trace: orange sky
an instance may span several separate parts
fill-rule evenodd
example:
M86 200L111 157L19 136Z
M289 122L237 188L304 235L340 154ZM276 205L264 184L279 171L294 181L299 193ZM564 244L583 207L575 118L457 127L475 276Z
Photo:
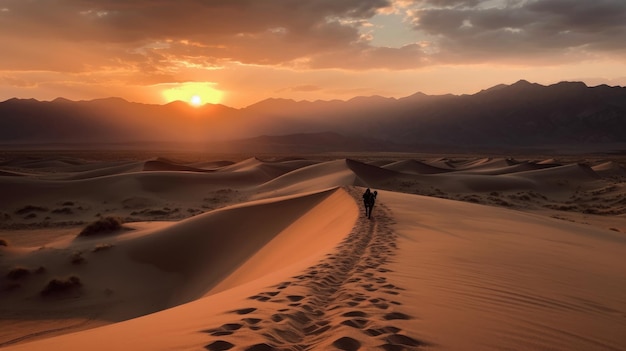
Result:
M188 101L192 99L238 107L244 107L269 97L315 100L348 99L358 95L407 96L419 91L429 94L456 93L473 93L500 83L510 84L520 79L546 84L567 80L585 81L589 85L626 85L626 0L581 1L573 0L340 0L188 1L148 0L119 1L115 0L0 0L0 101L15 97L48 100L60 97L76 100L117 96L132 101L161 104L178 99Z

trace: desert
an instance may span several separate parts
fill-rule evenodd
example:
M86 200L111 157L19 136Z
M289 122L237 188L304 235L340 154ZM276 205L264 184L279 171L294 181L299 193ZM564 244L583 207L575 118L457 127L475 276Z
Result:
M221 350L414 350L425 349L460 350L618 350L626 348L626 271L623 262L626 251L626 173L623 156L611 155L582 157L446 155L384 153L296 155L239 155L167 154L156 156L143 153L15 152L2 153L0 184L2 196L0 246L2 347L7 350L116 349L151 350L194 349ZM371 220L365 217L361 195L367 187L379 192Z
M437 350L446 351L626 351L626 36L626 0L264 0L260 1L158 0L0 0L0 351L82 351L86 350L177 351L370 351Z

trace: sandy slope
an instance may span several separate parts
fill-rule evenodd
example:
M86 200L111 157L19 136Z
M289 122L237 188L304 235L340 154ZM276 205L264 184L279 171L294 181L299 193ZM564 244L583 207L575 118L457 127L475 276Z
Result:
M0 345L13 350L102 349L165 350L179 349L238 350L416 349L483 350L626 350L626 267L622 264L626 251L626 190L621 163L603 160L591 164L490 158L405 160L365 163L348 159L330 161L286 160L269 162L254 158L235 163L225 161L181 164L161 159L150 163L87 163L66 158L49 160L31 159L4 161L0 171L24 174L0 176L0 188L10 201L1 207L6 228L25 224L38 230L4 230L2 237L9 239L9 247L0 246L0 269L5 275L0 293ZM131 211L141 212L144 219L160 219L165 206L204 208L177 218L177 222L135 222L127 224L132 230L93 239L74 239L72 227L62 226L62 216L88 221L96 211L130 215ZM53 277L79 276L82 286L44 297L38 293ZM380 191L372 221L363 218L360 195L366 185ZM5 276L17 267L26 267L30 273L16 279ZM42 213L60 228L49 231L47 243ZM71 208L71 214L52 211L59 206ZM21 239L12 244L11 238L30 234L34 239Z
M400 295L407 304L413 301L415 315L420 321L412 325L412 332L446 349L599 350L619 350L626 347L624 335L626 324L626 267L622 264L626 249L626 238L623 234L520 212L436 199L382 192L381 197L392 210L398 223L395 227L399 236L397 261L388 267L395 271L389 275L411 290Z

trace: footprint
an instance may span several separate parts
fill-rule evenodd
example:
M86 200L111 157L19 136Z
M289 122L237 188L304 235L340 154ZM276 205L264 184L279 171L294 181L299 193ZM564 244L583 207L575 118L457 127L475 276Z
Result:
M420 341L404 335L400 334L392 334L387 337L386 340L389 344L401 345L410 346L422 346L427 344Z
M296 302L301 300L305 297L304 296L296 295L288 295L287 298L288 299L293 302Z
M244 350L248 351L271 351L278 350L278 349L268 344L264 343L259 343L261 344L256 344L249 347Z
M402 330L401 329L393 326L387 326L381 329L384 333L386 333L395 334Z
M343 325L349 326L358 329L363 329L368 322L368 320L366 319L360 318L356 318L354 319L346 320L341 323Z
M269 300L271 298L267 296L257 295L252 296L248 297L248 299L257 300L263 302L265 302Z
M369 316L365 313L361 311L349 311L351 312L347 312L341 315L344 317L365 317Z
M206 330L203 332L211 334L213 336L225 336L233 334L233 332L239 329L243 326L242 324L228 323L230 324L225 324L218 328L217 328Z
M243 326L242 324L234 323L229 323L221 326L220 328L225 330L234 331L239 329Z
M411 319L411 317L403 313L399 312L392 312L387 314L382 317L386 320L407 320Z
M381 302L382 303L378 303L372 304L376 307L380 309L383 309L384 310L389 308L389 305L387 303Z
M253 325L258 323L262 320L261 319L255 318L245 318L241 320L248 324Z
M379 329L375 329L369 328L371 329L364 330L363 332L368 335L374 337L378 336L384 333Z
M381 287L388 289L404 290L405 289L396 286L392 284L388 284Z
M256 308L242 308L244 309L240 309L232 311L231 312L231 313L235 313L241 315L248 314L257 310Z
M213 336L225 336L232 335L233 333L233 331L223 330L219 330L212 333L210 334Z
M333 346L341 350L350 351L355 351L359 349L361 345L361 344L358 340L348 337L343 337L339 339L338 339L333 342Z
M280 322L285 319L284 318L281 314L275 314L271 316L272 321L276 323Z
M228 350L234 347L235 345L226 341L221 340L217 340L217 341L205 346L205 349L212 351L221 351Z
M291 285L291 282L284 282L280 284L277 287L277 289L282 289L280 290L284 289L290 285Z

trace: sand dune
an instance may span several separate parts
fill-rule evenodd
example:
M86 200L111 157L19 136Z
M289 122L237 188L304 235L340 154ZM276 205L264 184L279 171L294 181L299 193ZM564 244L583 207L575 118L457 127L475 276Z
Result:
M414 160L403 160L387 164L381 167L402 173L417 174L433 174L444 173L452 170L433 166L420 161Z
M23 175L0 177L0 191L4 197L0 213L0 261L0 346L8 350L109 349L158 350L187 349L228 350L431 350L626 350L626 272L622 263L626 250L626 192L622 160L557 162L501 158L417 158L362 162L356 159L320 161L291 158L264 160L175 162L164 159L96 162L61 157L52 159L25 157L0 163L0 172L16 172ZM87 223L110 214L128 221L116 232L85 238L75 237ZM360 195L367 186L380 192L372 220L364 218ZM59 278L53 289L46 285Z
M189 164L189 166L208 170L213 170L234 164L236 162L225 160L219 160L215 161L206 161L196 162Z
M622 177L626 176L626 168L613 161L609 161L593 166L592 169L594 172L603 177L607 177L611 176Z
M177 171L200 172L208 172L207 170L199 168L183 165L178 164L162 160L151 160L145 162L143 168L144 171Z

